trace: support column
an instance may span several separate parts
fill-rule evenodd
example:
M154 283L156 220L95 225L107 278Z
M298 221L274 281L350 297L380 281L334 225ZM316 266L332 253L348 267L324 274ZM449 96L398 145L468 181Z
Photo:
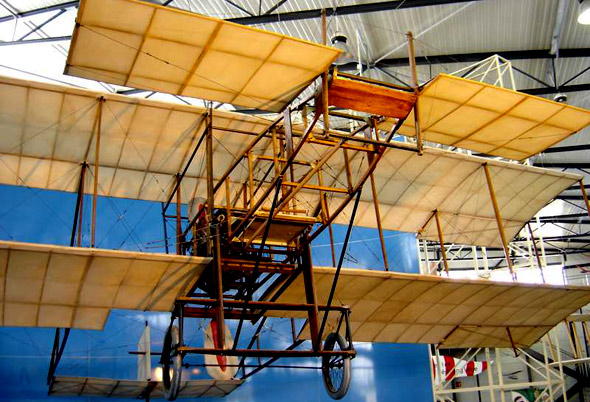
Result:
M502 402L506 402L505 394L504 389L503 370L502 369L502 358L501 353L499 348L495 348L496 365L497 371L498 382L500 394L500 401Z
M475 272L478 273L479 271L479 265L478 261L477 250L476 246L472 246L471 249L472 249L472 253L474 268Z
M428 247L426 238L422 240L425 258L425 274L429 275L431 274L430 269L430 265Z
M493 183L489 167L487 163L484 163L483 166L487 182L491 200L494 210L498 228L506 258L509 269L513 280L516 281L517 279L516 275L513 269L512 262L510 258L510 254L502 220L501 212L499 208L495 194Z
M490 355L489 348L485 348L485 352L486 360L490 366L486 371L487 372L488 380L488 385L490 401L492 402L496 402L496 399L493 384L494 386L494 382L492 369L491 364L492 360Z
M531 224L527 222L527 227L530 235L530 239L532 244L536 259L541 275L541 276L543 283L546 283L543 270L543 264L542 264L540 255L536 244L534 235L530 225Z
M92 214L91 237L91 247L94 248L95 246L96 222L97 214L97 199L99 175L100 149L102 119L103 102L105 102L105 98L101 96L98 101L98 108L96 120L96 142L94 164L94 182L93 195Z
M487 256L487 251L486 247L481 247L482 257L482 261L484 270L486 274L488 274L489 268L489 264Z

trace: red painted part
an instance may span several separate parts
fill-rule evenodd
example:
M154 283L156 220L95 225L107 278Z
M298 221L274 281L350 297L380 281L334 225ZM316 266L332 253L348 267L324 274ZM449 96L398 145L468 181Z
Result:
M443 356L445 365L445 372L447 373L446 380L447 381L451 380L455 374L455 362L453 357L447 356Z
M210 324L212 333L214 348L217 348L216 349L221 347L221 345L219 345L218 336L218 323L216 319L212 319ZM226 357L221 355L217 355L216 358L219 366L222 371L225 372L227 367L227 361Z

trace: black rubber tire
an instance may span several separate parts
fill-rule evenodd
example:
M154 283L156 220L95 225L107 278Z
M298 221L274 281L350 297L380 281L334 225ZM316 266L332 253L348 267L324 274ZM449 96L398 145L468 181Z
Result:
M162 365L162 379L165 397L168 401L173 401L177 398L180 388L182 368L182 356L179 352L174 352L170 359L171 362ZM180 342L179 330L177 326L171 326L167 332L164 339L164 344L168 346L169 350L177 347ZM172 377L170 374L170 369L172 366Z
M349 388L351 377L351 356L322 356L322 371L324 383L327 392L331 398L338 400L345 396ZM347 350L347 345L343 337L339 334L334 332L329 334L325 339L324 346L324 351L343 350ZM341 381L335 381L339 379Z

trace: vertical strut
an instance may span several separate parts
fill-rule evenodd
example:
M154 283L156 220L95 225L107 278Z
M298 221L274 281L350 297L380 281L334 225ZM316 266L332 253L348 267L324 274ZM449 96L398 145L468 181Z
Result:
M328 87L328 72L326 71L322 73L322 89L321 93L322 101L322 111L324 123L324 129L326 134L328 133L330 125L329 122L329 110ZM321 17L322 39L322 44L325 45L327 44L327 31L326 10L322 9Z
M487 163L484 163L483 166L487 182L491 200L494 210L498 228L500 235L505 255L510 272L513 280L515 281L517 280L516 275L513 268L507 241L502 220L502 216L497 201L495 193L492 179L489 167Z
M168 236L168 232L166 222L165 209L163 201L161 204L162 212L162 216L163 228L165 243L165 248L166 254L169 254Z
M74 242L76 237L76 230L77 232L77 246L80 247L81 245L81 228L83 199L84 195L84 190L85 174L87 165L84 161L81 166L81 170L76 203L74 216L74 220L72 230L70 244L71 247L74 246Z
M181 179L180 174L176 174L176 180L177 184L176 189L176 253L180 255L182 250L181 249L182 243L181 239L182 237L181 214L181 198L180 183Z
M436 223L438 235L440 244L441 252L444 264L445 271L447 274L448 277L449 275L449 271L448 262L446 254L446 249L444 245L444 239L441 225L438 210L434 210L434 215Z
M253 170L253 166L252 153L251 151L247 153L248 169L248 183L249 205L251 209L253 204L254 198L254 187Z
M412 82L415 94L418 95L419 93L419 86L416 66L414 46L414 40L412 32L407 32L406 34L408 41L409 57L409 61L412 74ZM423 144L422 133L419 115L418 100L415 101L414 108L415 130L418 152L419 156L423 154Z
M231 202L230 185L230 181L229 176L225 181L226 203L226 215L227 231L228 235L231 230Z
M96 143L94 163L94 186L93 193L92 216L91 243L91 247L94 248L95 246L96 221L97 217L97 203L99 171L100 144L101 138L102 117L103 103L105 102L105 98L101 96L98 101L98 108L96 122Z

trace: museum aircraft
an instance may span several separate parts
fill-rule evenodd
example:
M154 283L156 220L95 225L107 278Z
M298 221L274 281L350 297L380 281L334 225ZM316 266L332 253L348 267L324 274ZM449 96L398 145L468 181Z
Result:
M589 125L590 111L478 81L442 74L419 87L415 73L412 36L408 35L414 86L402 87L340 72L331 65L341 55L338 49L181 10L135 0L81 0L65 70L66 74L116 85L208 100L208 107L177 104L4 77L0 77L1 184L77 193L70 247L0 241L0 261L4 287L0 301L0 326L57 328L48 379L50 395L90 395L137 398L225 396L240 386L244 380L281 358L318 357L328 395L338 400L348 392L355 341L433 344L450 348L483 347L517 348L532 345L557 324L590 301L589 287L519 284L507 245L536 213L564 190L582 181L580 176L519 163ZM171 319L161 352L162 381L59 376L56 371L71 328L102 330L112 309L171 312ZM389 272L383 229L415 233L422 239L439 242L448 274L445 242L503 248L513 282L453 279L443 276ZM95 248L98 196L163 202L163 216L176 222L174 254L156 254ZM384 265L379 271L341 268L353 225L379 229ZM275 317L292 318L293 343L282 350L257 348L266 321ZM333 267L313 267L310 244L325 230L331 235ZM183 380L182 368L193 354L205 355L211 380ZM183 331L193 318L208 319L204 345L189 345ZM90 247L82 247L80 239L84 207L92 209ZM213 101L268 112L264 117L213 108ZM348 225L340 256L334 251L333 224ZM262 358L254 368L245 364L246 358ZM232 335L226 321L238 321ZM252 335L244 339L244 326L252 327ZM485 156L454 151L450 148L474 151ZM173 205L176 216L165 213Z

